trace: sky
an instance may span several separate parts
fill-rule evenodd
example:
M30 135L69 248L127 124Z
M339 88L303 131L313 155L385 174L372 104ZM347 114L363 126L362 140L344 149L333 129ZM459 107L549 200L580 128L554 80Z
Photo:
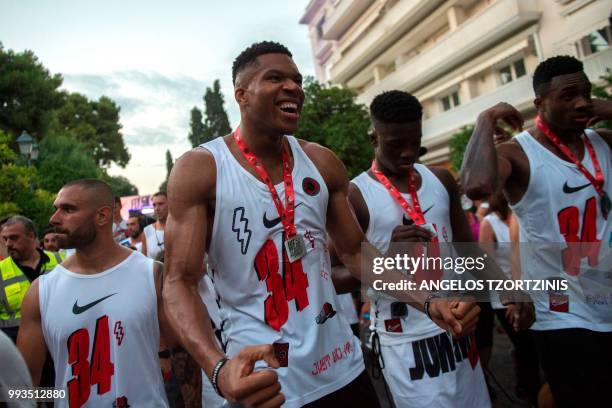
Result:
M303 75L315 75L307 26L298 24L309 0L228 0L224 1L204 0L131 0L127 1L107 0L102 2L90 0L0 0L0 40L5 48L19 52L27 49L32 50L52 73L60 73L64 79L62 88L72 92L79 92L94 100L105 94L121 107L120 119L124 141L132 157L125 169L112 165L108 173L126 177L137 186L141 195L154 193L166 177L165 153L168 148L175 159L191 148L188 140L190 112L194 105L204 110L202 97L207 86L211 86L215 79L220 79L231 127L239 124L239 109L233 98L231 67L233 59L254 41L271 40L283 43L290 49Z

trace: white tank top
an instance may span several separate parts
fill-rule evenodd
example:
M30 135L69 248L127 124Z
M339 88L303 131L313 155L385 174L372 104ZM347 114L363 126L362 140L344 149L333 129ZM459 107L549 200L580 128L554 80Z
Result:
M158 230L154 228L154 224L149 224L151 225L146 226L143 231L145 235L147 253L146 255L150 258L155 260L157 256L160 252L164 250L164 230Z
M493 230L496 239L495 252L495 260L506 276L511 280L511 258L510 233L508 225L495 213L490 213L483 218L489 222ZM501 309L505 308L500 300L499 295L496 291L490 291L490 298L491 306L495 309Z
M407 315L401 318L392 316L391 307L395 300L369 289L368 296L371 301L371 330L378 333L382 345L395 345L414 341L430 337L444 331L436 325L423 313L412 307L406 307ZM404 211L381 183L369 176L367 172L363 172L352 181L359 189L367 206L369 214L369 222L366 234L367 239L383 254L387 251L393 229L402 224L405 217ZM440 243L452 242L452 228L450 223L449 206L449 197L446 189L436 176L424 165L415 164L415 168L421 176L422 180L421 186L417 192L419 202L427 222L435 225ZM410 194L401 195L412 205Z
M585 242L601 241L597 263L607 258L609 268L611 253L612 215L606 221L603 217L599 203L599 194L574 164L560 159L525 131L515 137L529 160L530 177L527 189L520 201L511 207L519 220L521 241L540 245L520 248L523 279L546 279L552 277L568 279L569 288L566 294L570 297L568 311L555 311L555 303L546 295L535 296L536 313L537 319L532 328L536 330L548 330L566 328L582 328L598 331L612 331L612 309L607 298L600 302L598 296L586 297L582 287L586 281L585 277L594 275L585 272L590 269L587 257L581 260L579 275L572 276L566 273L560 251L544 251L540 248L548 243L554 243L560 249L565 243L565 233L574 228L578 239L583 235L588 237L588 231L594 231L595 238L586 238ZM612 198L612 157L609 146L596 132L588 129L586 133L595 151L605 179L604 189ZM586 148L582 163L591 174L595 174L590 156Z
M167 407L167 403L159 363L158 353L160 336L157 309L157 300L153 274L153 261L142 254L134 251L128 258L108 270L92 275L74 273L59 265L51 272L39 278L39 300L44 338L55 365L56 387L66 389L68 398L55 401L56 407L128 407Z
M307 255L292 264L283 261L283 227L267 186L238 163L221 136L201 146L214 155L217 172L215 213L208 261L219 303L224 340L228 355L232 356L247 345L279 343L276 348L287 366L277 370L286 400L285 407L298 407L322 397L348 384L365 369L359 343L345 320L339 316L335 290L331 281L329 252L326 247L326 218L328 202L328 191L321 175L294 137L287 136L294 160L292 175L295 193L295 223L298 233L303 236L307 249ZM276 188L283 204L285 195L283 184L279 183ZM259 362L257 367L264 367L265 363Z

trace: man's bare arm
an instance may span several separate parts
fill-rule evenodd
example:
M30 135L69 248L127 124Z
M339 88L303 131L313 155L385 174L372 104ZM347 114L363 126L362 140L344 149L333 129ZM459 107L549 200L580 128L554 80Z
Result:
M167 315L166 315L162 297L163 289L164 265L160 262L154 261L154 279L156 291L158 308L158 318L160 329L160 333L161 341L166 347L173 348L177 346L177 336L169 322Z
M208 206L208 196L214 189L216 174L215 164L211 154L203 150L192 150L179 159L173 168L169 179L168 190L169 213L165 228L165 252L166 268L163 285L163 303L170 322L177 336L178 342L183 345L210 377L216 362L224 356L216 341L208 313L197 291L201 265L204 256Z
M165 230L166 266L163 283L163 300L165 311L180 343L198 363L211 379L214 366L225 356L219 347L210 323L210 318L197 290L205 252L208 223L208 202L214 198L216 179L216 167L212 153L202 149L196 149L187 153L176 162L169 177L168 190L169 212ZM255 361L264 360L271 367L278 368L272 345L247 346L223 365L218 375L218 386L224 397L231 401L238 401L247 406L259 405L273 407L280 406L284 400L277 374L271 370L264 370L253 373Z
M32 380L33 386L38 386L40 382L40 378L47 352L47 348L44 339L41 318L39 300L39 280L37 279L32 282L23 300L21 309L22 315L17 342L17 346L25 361L29 370Z
M497 126L499 119L503 120L516 130L522 129L523 120L519 112L509 104L501 103L483 112L479 115L473 132L465 152L461 172L461 183L467 196L473 199L483 199L495 193L499 188L504 186L512 170L511 162L503 155L499 155L494 142L494 134L505 132Z

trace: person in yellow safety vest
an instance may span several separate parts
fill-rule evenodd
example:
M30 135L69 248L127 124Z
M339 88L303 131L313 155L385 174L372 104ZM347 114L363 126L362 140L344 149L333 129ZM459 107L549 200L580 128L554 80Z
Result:
M33 280L40 275L52 270L57 264L62 262L63 256L56 252L46 251L39 248L34 225L30 219L22 216L13 216L4 223L0 230L0 238L6 245L8 257L0 262L0 328L16 343L21 315L21 304L28 288Z

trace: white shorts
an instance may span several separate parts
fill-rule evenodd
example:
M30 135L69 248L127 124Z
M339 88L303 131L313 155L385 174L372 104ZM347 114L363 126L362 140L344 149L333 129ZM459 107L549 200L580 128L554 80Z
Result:
M490 408L491 404L475 344L469 338L454 340L445 332L428 338L396 345L380 347L384 363L383 373L397 407L423 407L432 408L465 407Z

